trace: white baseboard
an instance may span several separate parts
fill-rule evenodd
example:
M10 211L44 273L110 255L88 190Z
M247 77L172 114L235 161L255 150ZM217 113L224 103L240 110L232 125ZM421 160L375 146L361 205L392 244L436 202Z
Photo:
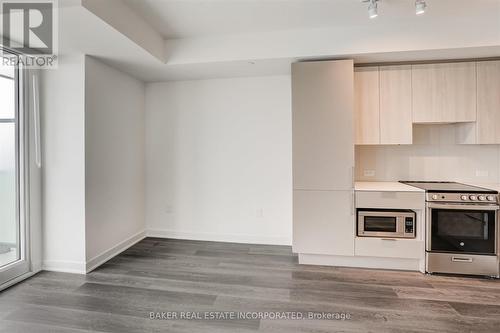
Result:
M371 257L353 256L339 256L327 255L305 254L298 254L299 264L335 266L346 267L382 269L401 270L416 271L421 271L420 260L418 259L394 258Z
M129 248L146 237L146 232L143 230L138 233L119 243L111 248L107 250L87 261L86 266L85 273L88 273L95 269L107 261Z
M86 267L85 262L67 261L63 261L52 260L48 261L43 261L42 268L44 270L49 271L69 273L83 274L87 273L85 267Z
M90 272L102 264L135 244L146 237L145 235L145 231L141 231L98 255L86 262L66 261L44 261L42 267L43 270L68 273L85 274Z
M225 234L201 232L190 232L162 229L147 229L146 232L147 237L169 238L178 239L194 240L223 242L242 243L255 244L278 245L291 245L292 242L291 237L254 235L238 234Z

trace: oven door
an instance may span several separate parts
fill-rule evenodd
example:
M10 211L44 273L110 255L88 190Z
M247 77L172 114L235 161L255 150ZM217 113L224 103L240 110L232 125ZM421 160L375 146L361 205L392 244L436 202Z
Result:
M427 235L426 250L432 252L456 253L490 255L495 255L497 252L497 215L499 206L495 205L448 204L428 203L427 220Z

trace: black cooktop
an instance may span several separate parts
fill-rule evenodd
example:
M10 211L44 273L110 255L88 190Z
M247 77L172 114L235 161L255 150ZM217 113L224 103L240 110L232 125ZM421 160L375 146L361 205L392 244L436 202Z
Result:
M473 186L455 182L448 182L426 181L399 181L402 183L419 188L423 189L427 192L432 193L462 193L460 192L473 193L499 194L494 190Z

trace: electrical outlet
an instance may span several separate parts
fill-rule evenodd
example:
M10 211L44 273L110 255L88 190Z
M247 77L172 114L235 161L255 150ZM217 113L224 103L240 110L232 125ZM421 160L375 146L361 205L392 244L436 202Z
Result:
M375 170L364 170L363 173L364 177L375 177Z

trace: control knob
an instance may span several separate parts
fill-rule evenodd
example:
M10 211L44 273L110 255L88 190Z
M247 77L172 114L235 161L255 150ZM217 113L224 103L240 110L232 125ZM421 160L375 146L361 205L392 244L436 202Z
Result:
M469 199L473 201L477 200L477 196L475 195L471 195L470 194Z
M461 198L461 200L465 201L466 200L469 198L465 195L462 195Z
M478 197L479 201L485 201L486 199L487 198L483 195L479 195Z
M434 194L433 196L432 194L432 199L435 200L439 199L438 198L438 195Z
M487 198L488 201L495 201L495 196L491 195L488 195Z

